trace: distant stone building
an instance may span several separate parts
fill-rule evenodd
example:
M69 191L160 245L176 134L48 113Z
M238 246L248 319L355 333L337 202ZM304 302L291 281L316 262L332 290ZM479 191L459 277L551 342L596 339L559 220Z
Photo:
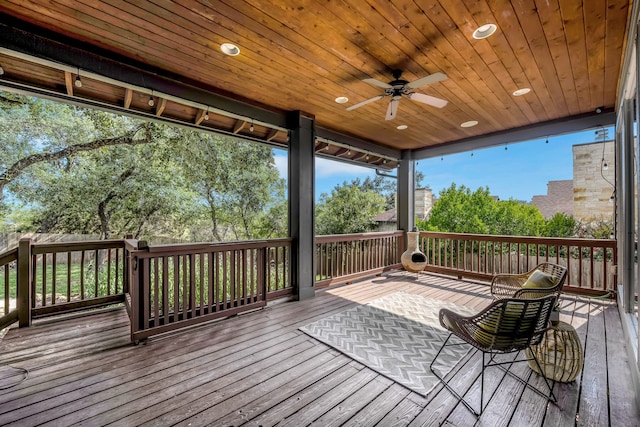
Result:
M415 190L415 213L418 219L423 220L427 219L433 206L433 198L432 189L428 188L419 188ZM374 219L378 224L376 231L393 231L397 230L397 211L395 207L378 215Z
M560 212L573 216L574 205L573 180L558 180L556 181L549 181L547 185L547 195L536 195L532 197L532 204L537 207L545 218L549 219L559 212Z
M561 212L571 215L580 222L590 222L598 220L613 221L613 207L612 199L615 179L615 145L613 141L603 141L576 145L572 146L573 158L573 180L552 181L548 182L547 195L537 195L532 197L532 204L538 207L545 218L549 219L556 213Z
M598 220L613 220L614 205L612 199L615 181L615 144L612 140L578 145L573 145L573 182L574 216L578 221L587 222Z

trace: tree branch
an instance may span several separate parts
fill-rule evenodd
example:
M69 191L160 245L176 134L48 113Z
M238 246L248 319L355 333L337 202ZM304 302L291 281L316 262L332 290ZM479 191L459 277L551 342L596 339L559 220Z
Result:
M0 202L2 191L6 185L21 174L27 168L32 165L37 163L48 162L59 159L69 157L78 152L89 151L103 147L119 145L136 145L149 143L153 141L148 131L143 139L134 139L137 133L141 130L149 127L146 122L135 127L129 132L124 135L112 138L100 139L81 144L72 145L56 151L44 153L38 153L27 156L19 160L7 168L4 172L0 174Z

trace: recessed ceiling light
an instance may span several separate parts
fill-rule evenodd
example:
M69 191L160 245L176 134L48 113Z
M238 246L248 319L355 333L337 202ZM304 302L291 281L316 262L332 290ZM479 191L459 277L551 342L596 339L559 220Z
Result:
M220 47L221 51L225 54L231 56L237 56L240 52L240 48L235 45L231 43L223 43Z
M521 96L526 94L530 92L532 90L529 88L522 88L517 90L516 89L513 93L513 96Z
M497 31L497 26L494 24L485 24L476 29L473 33L473 38L478 39L483 39L488 37L495 33L496 29Z
M464 128L472 127L477 125L478 123L478 121L474 120L470 120L472 121L468 121L461 124L460 126Z
M397 128L399 130L404 130L408 128L408 126L406 125L398 125Z
M348 102L348 98L344 96L340 96L336 98L335 97L335 102L340 104L344 104Z

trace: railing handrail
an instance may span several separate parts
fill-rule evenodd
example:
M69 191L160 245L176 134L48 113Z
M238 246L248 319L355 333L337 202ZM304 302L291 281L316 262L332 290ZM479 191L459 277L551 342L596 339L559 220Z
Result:
M611 239L573 238L551 237L525 236L497 235L444 232L420 231L420 236L440 238L451 238L458 235L461 238L453 240L468 240L491 241L513 243L533 243L559 245L616 248L616 240Z
M18 252L18 248L16 247L7 250L1 253L0 254L0 267L10 262L17 260Z
M46 242L42 243L32 242L31 245L33 254L35 254L69 252L98 249L109 249L124 248L124 239L112 239L110 240L88 240L76 242L60 242L50 243Z
M152 256L157 256L163 253L180 255L190 253L219 252L223 251L273 247L280 247L288 245L292 242L292 238L277 238L279 239L238 241L230 242L194 243L164 244L146 246L140 249L136 248L131 249L138 257Z
M373 238L391 237L404 235L405 231L399 230L398 231L388 232L379 232L359 233L331 235L325 235L315 236L315 243L326 243L339 242L361 240L365 240Z

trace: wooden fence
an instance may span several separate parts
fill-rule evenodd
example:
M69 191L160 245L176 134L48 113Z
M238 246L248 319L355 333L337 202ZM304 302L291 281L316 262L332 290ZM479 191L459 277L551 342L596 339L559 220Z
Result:
M419 246L421 250L427 257L427 265L425 271L454 275L458 277L468 277L489 280L497 273L517 274L529 271L541 262L552 262L567 267L568 273L565 290L575 292L593 294L615 293L617 255L616 240L549 238L514 236L503 236L450 233L421 232Z

